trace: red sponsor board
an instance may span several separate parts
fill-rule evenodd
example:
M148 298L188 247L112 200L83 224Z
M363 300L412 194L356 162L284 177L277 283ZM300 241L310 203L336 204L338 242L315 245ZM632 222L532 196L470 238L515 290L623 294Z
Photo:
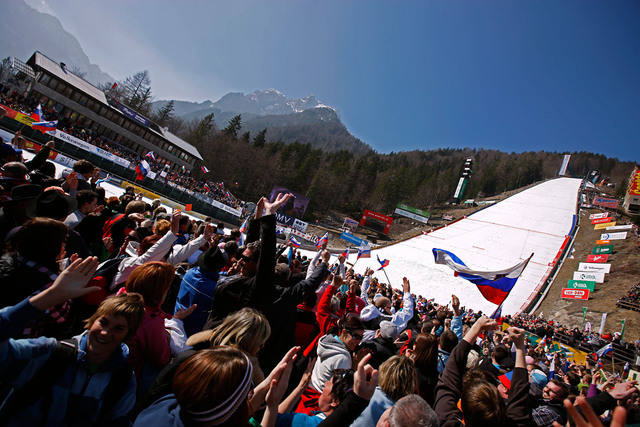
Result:
M609 255L607 254L593 254L587 256L587 262L594 263L606 263L608 260Z
M370 210L365 210L363 215L360 221L359 225L378 231L384 234L388 234L393 218L387 216Z
M611 218L607 217L603 217L605 218L597 218L592 220L591 223L592 225L596 224L607 223L611 221Z
M636 168L633 173L631 178L630 181L628 189L628 194L633 195L640 196L640 169Z
M573 299L588 300L590 291L587 289L577 289L563 288L562 291L561 297L564 298L569 299Z
M600 197L596 197L593 202L593 205L598 206L614 209L617 209L619 201L618 199Z

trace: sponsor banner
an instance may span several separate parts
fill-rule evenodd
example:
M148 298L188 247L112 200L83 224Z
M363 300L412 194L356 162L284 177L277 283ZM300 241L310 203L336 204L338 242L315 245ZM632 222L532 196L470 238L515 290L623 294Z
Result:
M358 221L355 220L349 217L346 217L343 223L343 228L350 230L351 232L355 232L356 231L359 224Z
M619 232L617 233L607 233L601 234L600 240L623 240L627 238L627 232Z
M103 149L97 147L80 139L74 137L57 129L53 132L46 132L49 134L63 141L71 144L80 148L84 150L95 154L99 156L107 159L117 164L127 168L132 164L127 160L123 159Z
M387 216L370 210L365 210L359 224L361 226L365 226L372 229L387 235L391 225L393 221L393 218Z
M590 291L587 289L577 289L563 288L562 290L561 297L567 299L571 299L588 300Z
M357 246L361 246L365 245L370 246L370 243L351 234L346 232L343 232L340 237L340 239L344 240L353 244Z
M607 212L604 213L592 214L589 216L589 219L598 219L605 218L609 216L609 213Z
M566 175L566 172L571 156L570 154L565 154L562 162L560 172L559 170L559 175L563 176Z
M43 147L42 145L26 140L25 147L25 149L32 150L38 153ZM57 160L58 153L54 151L50 151L48 158L50 160Z
M599 245L608 245L610 242L610 240L608 239L603 240L601 239L602 240L597 240L596 244Z
M604 283L605 276L605 272L588 272L576 271L573 276L573 280L577 280L582 281L586 280L590 281L594 281L597 283Z
M237 217L241 217L242 211L231 207L218 201L211 198L201 193L195 192L187 189L170 181L167 181L166 184L192 196L209 204L217 208L233 215Z
M595 289L595 282L593 281L584 281L572 280L568 280L568 283L567 288L572 289L588 289L592 293Z
M276 217L276 221L281 224L286 226L294 228L304 233L308 227L308 223L305 222L298 219L282 213L281 214L279 210L275 213Z
M587 272L597 272L610 273L610 270L611 264L590 263L580 262L579 265L578 271Z
M613 209L617 209L619 201L618 199L609 198L601 197L595 197L592 205L599 206Z
M295 218L302 219L310 200L310 198L302 194L295 192L283 187L275 185L272 190L269 200L273 202L279 193L285 194L290 193L295 197L289 199L289 201L278 210L278 212Z
M601 224L605 223L610 222L611 219L608 217L603 217L601 218L596 218L592 219L591 224L593 225L597 224Z
M396 208L405 211L407 211L414 214L425 218L429 218L430 217L430 213L404 204L398 204Z
M454 219L453 215L447 214L443 214L442 217L442 219L448 221L452 221Z
M5 105L1 105L7 112L6 116L17 121L26 125L30 126L35 120L31 118L29 114L26 114L16 110L12 109Z
M625 225L619 225L608 227L607 226L606 231L614 231L631 230L633 227L633 225L629 224Z
M405 211L405 210L398 208L396 208L394 212L394 213L413 219L426 224L427 223L429 218L415 214L409 211Z
M640 169L636 168L632 174L629 184L627 193L630 195L640 196Z
M317 242L318 238L312 234L300 232L300 231L293 228L280 226L281 225L276 225L276 229L279 234L283 234L287 236L295 235L313 243Z
M123 114L145 126L149 128L150 124L149 120L144 117L135 111L136 110L131 109L124 105L118 103L114 106L120 110Z
M587 256L587 262L594 263L604 263L608 261L609 254L592 254Z
M592 253L595 254L612 254L613 252L614 245L605 245L601 246L597 246L593 248Z
M616 222L609 222L605 223L595 224L594 230L608 229L606 228L611 227L612 227L616 225Z

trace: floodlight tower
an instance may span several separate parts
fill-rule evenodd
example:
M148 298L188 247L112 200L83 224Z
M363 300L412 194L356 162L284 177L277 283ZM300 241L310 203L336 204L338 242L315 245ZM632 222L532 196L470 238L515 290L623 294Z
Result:
M473 171L472 169L474 160L471 158L467 158L464 163L463 167L461 171L459 180L452 200L452 204L459 204L463 197L464 193L466 189L467 183Z

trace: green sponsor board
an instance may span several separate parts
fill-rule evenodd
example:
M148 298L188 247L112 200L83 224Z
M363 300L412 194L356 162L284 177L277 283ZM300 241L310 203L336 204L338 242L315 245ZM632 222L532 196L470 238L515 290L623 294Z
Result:
M595 290L595 281L575 280L568 280L568 283L567 288L574 289L587 289L591 292Z
M415 214L421 216L428 218L430 217L430 213L416 208L414 208L404 204L398 204L397 207L398 208Z
M604 245L600 246L593 247L592 254L612 254L613 252L614 245Z

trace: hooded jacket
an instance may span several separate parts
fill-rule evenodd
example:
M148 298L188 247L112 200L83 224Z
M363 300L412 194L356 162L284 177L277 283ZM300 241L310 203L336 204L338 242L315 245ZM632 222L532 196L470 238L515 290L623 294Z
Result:
M92 425L102 421L114 426L130 424L128 417L135 403L136 382L133 373L125 392L104 420L98 420L106 389L111 380L113 373L125 365L129 352L127 346L123 344L115 350L107 362L95 372L90 372L86 354L88 333L86 330L82 335L75 337L78 342L77 360L69 365L53 386L50 394L51 402L45 419L40 409L42 398L23 410L19 410L7 424L12 425L40 425L47 426ZM45 363L57 346L57 341L53 338L42 338L26 340L7 340L3 333L0 345L0 378L17 389L26 385ZM19 304L0 311L0 325L4 325L5 320L13 320L26 321L41 314L26 300Z
M351 354L343 342L336 335L326 335L319 339L317 354L317 360L312 373L310 387L318 392L323 391L324 383L331 378L335 369L350 369L352 366L352 358Z

